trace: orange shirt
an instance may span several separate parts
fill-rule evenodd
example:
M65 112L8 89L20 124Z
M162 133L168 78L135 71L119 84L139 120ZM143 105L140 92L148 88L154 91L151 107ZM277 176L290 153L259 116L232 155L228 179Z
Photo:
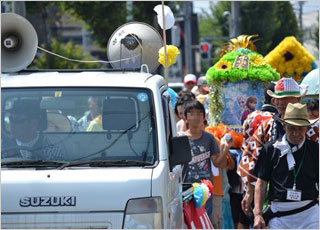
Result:
M220 168L219 170L219 174L218 176L214 176L212 177L213 179L213 193L211 194L218 196L224 196L223 191L222 183L222 179L221 175L222 173Z

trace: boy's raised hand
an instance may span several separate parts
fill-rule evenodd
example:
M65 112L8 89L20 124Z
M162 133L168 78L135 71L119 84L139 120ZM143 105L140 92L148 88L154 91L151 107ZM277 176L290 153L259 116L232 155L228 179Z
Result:
M227 133L228 134L225 134L223 138L221 140L221 145L220 147L222 152L229 151L230 147L231 149L234 144L234 141L231 135Z

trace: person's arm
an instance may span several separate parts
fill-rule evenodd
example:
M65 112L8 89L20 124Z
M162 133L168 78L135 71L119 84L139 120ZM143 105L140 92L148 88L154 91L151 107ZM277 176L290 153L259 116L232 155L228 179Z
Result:
M270 140L269 132L273 121L274 120L270 118L262 123L257 129L254 133L253 135L248 142L248 144L243 153L238 167L237 172L240 176L247 187L251 184L255 183L257 179L255 172L255 165L260 156L261 150L262 152L263 144Z
M216 154L211 157L213 165L218 168L226 168L227 166L227 160L226 155L227 153L233 145L234 143L233 139L231 138L228 142L224 143L225 142L221 142L220 149L220 153Z
M234 157L232 157L230 152L229 151L226 155L227 160L227 164L226 168L227 170L231 170L235 169L236 162L237 161L232 158Z
M248 141L250 137L250 131L252 131L248 129L250 129L251 122L250 124L251 119L248 117L247 118L244 122L242 126L244 128L242 129L243 141L242 148L244 149L248 145ZM250 116L252 114L248 115Z
M184 132L188 130L188 126L186 120L185 121L184 119L181 127L181 131Z
M259 178L258 179L256 183L254 197L255 195L255 199L254 203L255 205L254 218L254 228L262 229L265 228L265 222L263 216L263 205L265 200L266 194L266 192L267 182Z
M243 211L247 216L251 216L252 214L251 204L254 196L254 191L255 189L253 185L248 183L247 188L245 195L242 200L241 205Z
M241 203L242 209L246 215L252 215L251 205L254 195L254 183L257 179L256 174L257 165L259 160L261 160L261 156L265 155L263 149L263 144L269 137L265 134L268 133L271 126L270 123L271 119L269 119L262 123L257 129L254 134L250 139L246 148L242 156L238 169L238 173L242 178L243 182L246 186L246 193ZM260 167L265 168L265 165ZM248 166L251 164L251 167Z
M220 153L218 153L215 155L211 156L211 159L214 166L218 168L222 168L226 166L227 164L227 160L225 156L225 154L218 152Z

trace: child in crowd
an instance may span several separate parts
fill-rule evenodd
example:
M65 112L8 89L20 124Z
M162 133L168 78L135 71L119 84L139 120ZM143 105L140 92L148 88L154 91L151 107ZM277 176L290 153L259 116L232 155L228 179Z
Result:
M183 175L183 179L184 183L188 183L201 182L202 179L207 179L212 181L212 177L211 160L215 167L221 168L225 168L227 166L227 162L226 155L233 144L232 138L227 142L221 143L220 149L213 135L209 133L204 131L205 113L204 107L199 101L194 100L187 103L185 109L184 113L188 127L188 128L184 133L184 135L188 136L191 148L192 159L189 163L184 166ZM209 200L206 205L207 210L212 207L212 200ZM214 225L213 216L208 213L211 221ZM220 228L217 226L213 226L216 228Z
M186 91L182 91L179 93L179 97L176 103L174 111L175 111L176 121L176 128L178 133L181 132L185 131L187 130L187 126L185 121L184 110L186 103L187 103L196 99L193 93Z

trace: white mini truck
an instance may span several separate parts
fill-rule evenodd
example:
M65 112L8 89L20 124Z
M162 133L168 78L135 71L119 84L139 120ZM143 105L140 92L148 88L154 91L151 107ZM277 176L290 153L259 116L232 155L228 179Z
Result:
M125 62L109 70L33 70L22 70L32 62L37 48L37 36L32 26L23 17L13 14L1 14L1 33L2 37L1 56L1 137L1 229L87 229L184 228L182 186L182 165L191 160L190 146L187 137L176 137L175 119L168 89L162 76L150 73L149 68L155 70L159 64L155 64L161 42L152 35L152 29L144 24L131 24L117 31L111 40L109 60L124 58ZM138 60L140 64L138 69L129 67ZM130 66L121 66L126 63Z
M1 228L73 228L99 229L114 228L183 228L181 163L190 160L190 148L185 138L176 137L175 121L169 95L162 76L141 72L95 72L22 72L18 74L4 74L1 79L2 134L1 213ZM10 146L10 140L14 139L11 128L11 111L18 100L32 100L40 102L39 116L41 120L37 130L38 140L46 140L53 146L58 146L61 153L57 159L47 154L48 145L40 144L36 148L18 144ZM93 131L82 130L80 126L75 125L71 122L79 119L88 111L88 100L91 96L100 99L102 127ZM30 123L17 124L29 128ZM21 132L28 133L28 129Z

